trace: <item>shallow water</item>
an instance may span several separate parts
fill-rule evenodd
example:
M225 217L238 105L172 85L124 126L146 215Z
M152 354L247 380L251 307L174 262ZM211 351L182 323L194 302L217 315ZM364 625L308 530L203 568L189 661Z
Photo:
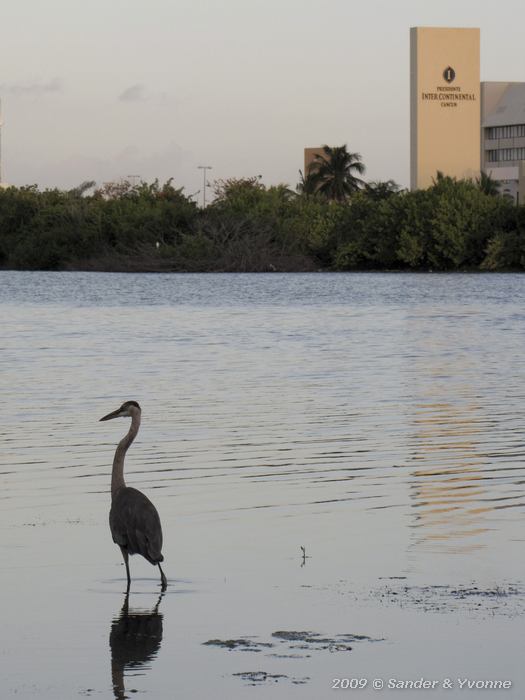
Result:
M145 697L243 698L251 695L309 699L337 693L375 696L372 679L452 679L455 688L432 690L433 697L476 696L457 687L457 678L512 680L512 689L487 692L523 698L525 685L522 660L525 601L525 481L523 415L525 384L525 285L520 275L313 274L309 275L144 275L0 272L0 356L1 478L2 696L23 698L124 697L137 690ZM127 481L150 495L162 516L168 592L159 599L158 573L143 559L131 558L132 592L125 600L125 571L107 526L110 470L115 445L127 428L127 421L97 422L126 399L139 400L143 410L142 429L127 458ZM369 679L363 690L332 690L336 678ZM427 697L430 690L383 691L383 695L414 698Z

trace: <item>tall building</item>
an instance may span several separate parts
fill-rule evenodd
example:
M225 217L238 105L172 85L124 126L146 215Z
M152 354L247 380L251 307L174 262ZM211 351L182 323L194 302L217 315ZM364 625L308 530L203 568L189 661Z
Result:
M500 192L507 195L520 204L525 203L525 82L481 82L481 169L500 184Z
M324 155L323 146L318 146L316 147L308 147L304 148L304 177L307 177L309 173L311 164L315 160L317 155Z
M415 27L410 29L410 68L411 86L410 91L411 135L411 189L429 188L439 171L447 175L459 178L473 178L479 176L480 168L480 34L478 28L449 28Z

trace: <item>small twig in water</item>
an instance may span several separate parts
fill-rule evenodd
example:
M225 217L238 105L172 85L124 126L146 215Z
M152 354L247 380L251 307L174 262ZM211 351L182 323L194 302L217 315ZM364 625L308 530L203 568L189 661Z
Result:
M302 560L301 567L304 567L306 562L306 558L311 558L306 555L306 550L304 546L300 546L300 548L302 552Z

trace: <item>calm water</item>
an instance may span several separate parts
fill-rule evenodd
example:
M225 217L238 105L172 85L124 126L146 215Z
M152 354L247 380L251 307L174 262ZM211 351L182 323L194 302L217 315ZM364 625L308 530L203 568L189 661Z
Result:
M433 690L432 697L477 697L482 691L458 690L457 678L512 680L512 689L483 692L483 697L524 697L523 618L525 611L525 362L525 277L517 275L406 275L402 274L308 275L144 275L0 272L0 383L1 483L2 697L58 699L80 697L210 698L273 697L315 699L339 694L378 697L372 679L453 679L453 690ZM127 399L139 400L143 411L142 429L127 458L127 482L144 490L156 504L163 520L165 569L171 585L160 601L157 572L144 559L131 558L132 594L124 600L125 572L107 525L110 470L115 445L127 429L128 421L97 422ZM365 690L332 690L335 678L367 678ZM383 689L383 696L426 698L431 691ZM227 646L204 643L210 640L230 641Z

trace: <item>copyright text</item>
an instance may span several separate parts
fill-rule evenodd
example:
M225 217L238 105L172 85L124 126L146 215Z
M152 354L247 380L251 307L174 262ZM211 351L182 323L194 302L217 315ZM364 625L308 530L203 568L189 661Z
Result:
M332 689L348 690L360 690L369 686L376 690L388 689L393 690L433 690L439 688L445 689L476 690L507 690L512 688L512 680L494 679L448 678L436 679L429 679L421 677L416 679L378 678L371 680L364 678L333 678L332 683Z

